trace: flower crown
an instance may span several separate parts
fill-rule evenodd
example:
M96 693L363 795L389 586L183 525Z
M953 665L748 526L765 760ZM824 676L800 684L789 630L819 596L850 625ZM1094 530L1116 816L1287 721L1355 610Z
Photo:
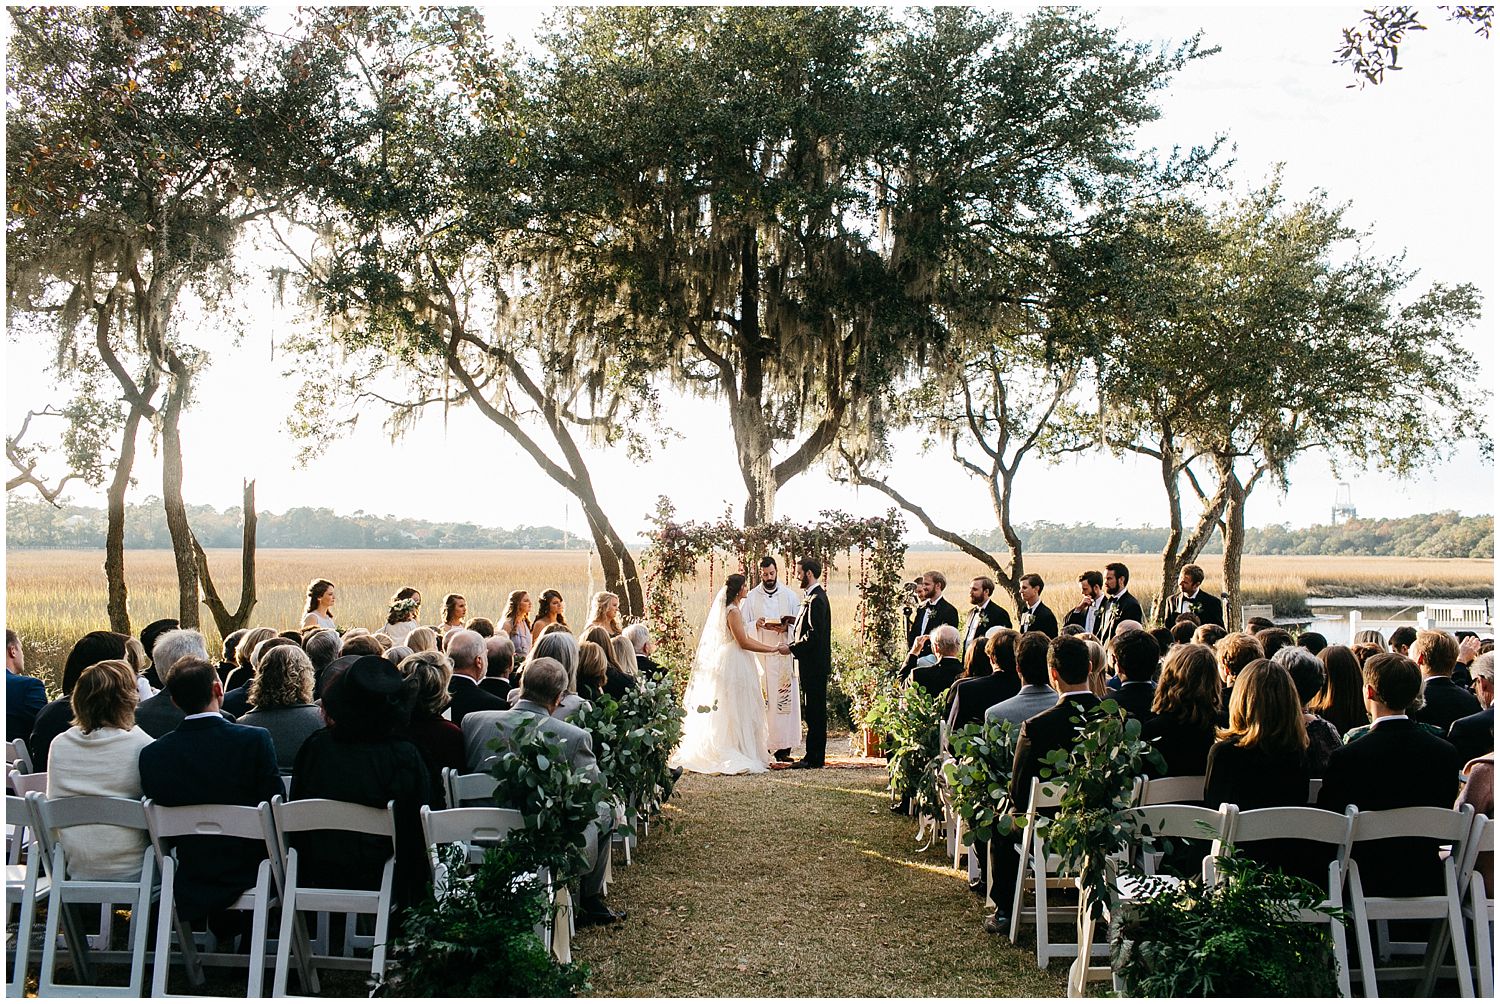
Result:
M420 601L414 597L409 597L393 603L390 608L392 613L403 614L416 610L420 605Z

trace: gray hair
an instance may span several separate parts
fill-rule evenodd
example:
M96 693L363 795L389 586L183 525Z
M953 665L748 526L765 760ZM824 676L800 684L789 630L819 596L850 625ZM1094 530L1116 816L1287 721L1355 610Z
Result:
M1483 677L1493 681L1494 675L1495 651L1491 650L1478 656L1474 661L1470 669L1471 676L1475 678Z
M563 694L571 675L565 666L557 660L549 657L533 658L528 662L522 677L521 686L521 698L546 706L556 702Z
M152 660L163 683L166 683L173 666L182 659L190 657L208 661L208 653L205 640L199 631L191 629L176 629L165 633L156 640L152 653Z
M621 634L630 641L637 656L645 654L645 647L650 643L650 636L648 626L643 622L636 622L625 627Z
M487 674L493 676L503 675L513 668L515 659L515 647L509 636L502 632L498 632L484 640L488 657Z
M567 693L576 692L576 685L579 650L577 640L570 634L564 631L558 631L547 634L537 641L531 652L528 667L537 660L550 659L559 662L567 673Z
M325 629L313 633L306 640L303 647L316 671L320 671L339 657L343 642L335 631Z
M384 653L384 657L391 661L399 666L403 660L412 655L413 651L410 647L403 645L394 645Z
M476 632L466 629L459 629L449 633L451 637L447 647L447 653L455 670L465 670L477 666L485 651L485 639Z
M944 655L956 655L960 648L960 637L958 629L948 624L941 624L931 632L930 637L934 650Z

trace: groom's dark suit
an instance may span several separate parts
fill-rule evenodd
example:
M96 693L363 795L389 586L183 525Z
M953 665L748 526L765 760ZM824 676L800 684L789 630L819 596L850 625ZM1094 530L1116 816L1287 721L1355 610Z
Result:
M808 590L793 631L794 640L789 647L798 664L801 693L804 704L803 718L807 726L806 750L804 761L807 765L820 767L824 764L826 753L827 684L831 669L831 609L825 589L819 582Z

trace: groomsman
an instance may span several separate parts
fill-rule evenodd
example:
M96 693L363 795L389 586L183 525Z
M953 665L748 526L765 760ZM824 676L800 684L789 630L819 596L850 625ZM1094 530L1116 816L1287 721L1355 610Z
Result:
M1020 590L1023 607L1020 613L1021 632L1040 632L1051 638L1057 637L1059 628L1056 616L1040 599L1045 584L1040 576L1032 572L1022 577L1020 584Z
M1123 563L1113 562L1105 566L1105 601L1102 625L1096 633L1102 642L1107 642L1112 638L1120 623L1129 620L1144 624L1145 618L1141 604L1128 591L1129 570Z
M975 659L987 659L984 642L987 632L994 627L1010 628L1012 624L1009 613L992 600L995 583L987 575L972 579L970 597L972 606L962 638L962 661L969 677L984 675L973 671L972 664Z
M1181 570L1178 590L1171 599L1171 610L1172 614L1191 613L1198 617L1200 624L1214 624L1225 627L1222 600L1201 588L1205 577L1202 568L1195 564L1188 564Z
M909 654L902 668L902 678L908 675L919 657L931 652L930 636L933 629L944 623L959 628L959 616L956 608L941 595L946 586L946 577L940 572L935 570L924 573L918 583L918 596L921 603L912 622L908 629L907 644Z
M1104 598L1104 578L1102 573L1096 570L1088 570L1080 575L1078 579L1083 601L1070 611L1065 619L1065 625L1077 625L1083 629L1085 633L1097 634L1102 624Z

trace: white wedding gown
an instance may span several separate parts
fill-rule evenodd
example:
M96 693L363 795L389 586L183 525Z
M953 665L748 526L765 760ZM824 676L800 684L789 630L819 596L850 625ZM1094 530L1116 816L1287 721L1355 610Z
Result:
M682 742L670 762L686 771L705 774L736 774L765 772L769 769L768 734L758 666L752 653L740 647L727 625L728 612L722 590L709 613L683 700L686 712Z

